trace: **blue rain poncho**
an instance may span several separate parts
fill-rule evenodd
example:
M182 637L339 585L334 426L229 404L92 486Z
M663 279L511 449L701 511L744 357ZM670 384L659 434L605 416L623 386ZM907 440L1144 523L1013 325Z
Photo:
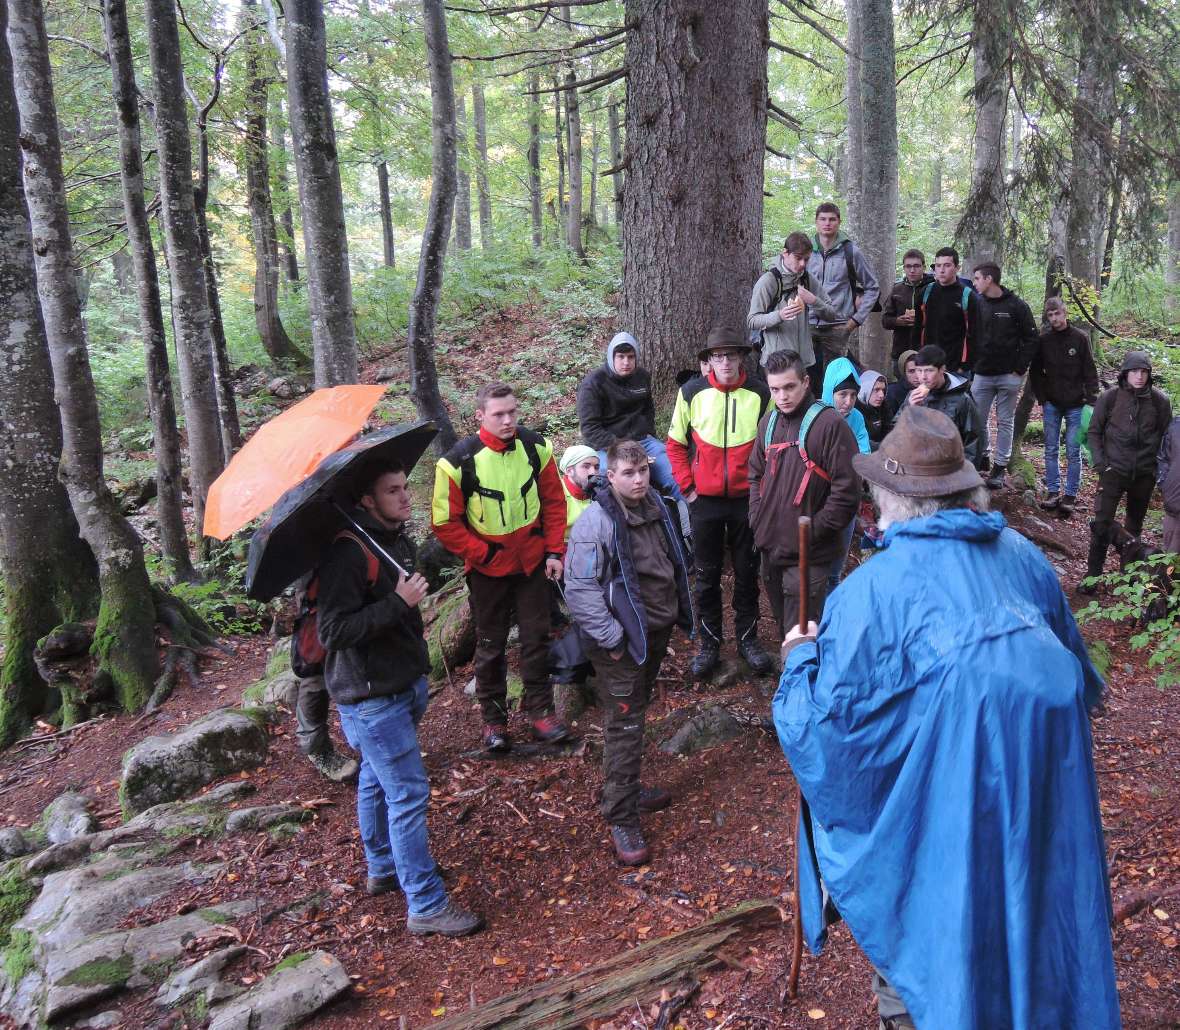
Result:
M1095 1030L1120 1026L1111 944L1109 890L1087 711L1104 687L1090 660L1054 571L1036 547L1010 529L1000 514L955 509L888 527L883 551L849 576L829 598L816 642L799 644L788 654L772 710L780 741L807 803L798 836L805 939L813 953L821 949L832 910L824 905L824 890L871 962L898 991L920 1030L1084 1027Z

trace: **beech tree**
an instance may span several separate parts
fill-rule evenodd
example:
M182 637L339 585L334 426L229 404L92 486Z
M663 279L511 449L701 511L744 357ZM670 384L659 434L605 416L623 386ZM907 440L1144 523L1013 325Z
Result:
M423 234L415 290L411 302L407 341L412 397L420 417L434 420L439 429L438 448L444 452L456 442L457 437L438 386L434 336L438 304L456 189L455 99L451 59L443 0L423 0L424 29L431 90L432 120L432 177L426 224Z
M981 4L975 7L971 40L973 57L975 118L971 189L963 222L964 265L969 270L982 260L1002 263L1006 225L1005 202L1005 119L1010 69L1007 36L1011 30L1006 21L1004 5Z
M101 669L113 678L121 705L130 712L147 702L159 668L155 642L155 607L139 537L122 514L104 479L101 427L87 349L81 301L77 291L47 39L40 0L10 0L8 34L21 127L25 191L32 226L31 253L35 256L37 288L42 316L34 317L25 346L49 350L64 435L60 472L82 534L97 561L101 597L93 648Z
M171 289L171 301L189 456L189 476L195 523L202 525L207 491L224 466L215 376L211 318L193 194L191 144L185 105L177 24L173 0L144 0L154 89L156 135L158 142L160 173L161 212Z
M476 148L476 171L481 249L486 253L490 252L494 245L491 198L488 171L487 123L484 91L482 83L477 78L472 85L473 108Z
M125 0L103 0L103 22L112 75L112 91L118 122L122 197L138 303L140 326L146 361L148 397L156 465L157 515L162 553L174 580L195 579L182 512L181 444L177 426L154 246L145 203L138 102Z
M278 226L281 230L278 236L278 246L281 257L281 263L286 280L293 284L299 283L300 277L295 242L295 231L287 164L286 132L281 96L275 103L275 117L271 118L271 141L275 159L273 163L275 197L279 212Z
M470 165L470 151L468 137L468 124L465 99L460 91L455 97L455 136L457 156L457 174L456 197L454 208L455 234L455 244L460 250L467 251L472 248L472 219Z
M766 0L735 0L727 4L697 4L688 0L628 0L626 44L627 104L623 244L622 324L640 340L654 382L665 395L674 387L676 371L695 363L695 353L713 324L744 330L749 291L762 265L763 157L767 112L768 14Z
M534 248L540 248L543 244L543 208L541 178L540 143L540 103L538 92L540 85L540 77L538 72L532 71L529 81L528 116L529 139L528 150L528 174L532 244Z
M335 133L327 76L325 24L322 0L289 0L285 5L285 58L290 125L295 155L306 258L316 387L358 382L358 364L348 247Z

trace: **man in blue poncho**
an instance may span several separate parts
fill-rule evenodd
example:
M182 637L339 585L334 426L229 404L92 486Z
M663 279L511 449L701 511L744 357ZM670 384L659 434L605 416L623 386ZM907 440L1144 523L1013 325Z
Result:
M783 674L773 705L778 736L805 798L798 835L804 935L816 953L838 911L873 964L882 1028L997 1030L1001 1028L1117 1028L1119 1020L1109 925L1110 899L1087 712L1103 691L1052 567L1036 548L986 509L986 492L950 419L938 412L910 406L876 453L855 455L854 468L870 485L885 534L885 549L849 577L830 597L821 623L787 633Z

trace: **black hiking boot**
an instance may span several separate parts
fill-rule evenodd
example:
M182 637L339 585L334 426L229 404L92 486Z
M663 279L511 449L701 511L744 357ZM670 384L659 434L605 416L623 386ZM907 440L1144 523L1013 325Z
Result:
M400 883L395 873L376 877L367 877L365 888L367 894L371 896L377 896L401 890Z
M630 827L615 825L610 828L612 841L618 861L623 865L634 866L646 864L650 859L650 849L640 827Z
M748 639L738 640L738 652L752 671L759 676L766 676L774 672L774 662L755 636L751 635Z
M1039 502L1039 506L1042 510L1051 511L1058 509L1062 499L1062 495L1058 492L1052 492Z
M505 753L511 750L511 741L508 731L507 726L498 724L485 724L482 729L481 740L483 746L487 751L497 753Z
M1072 495L1063 495L1057 508L1058 515L1063 518L1067 519L1071 517L1075 510L1077 498Z
M638 799L638 807L640 812L651 813L665 809L671 805L673 799L668 791L659 787L641 787Z
M570 735L568 727L555 714L546 714L531 720L531 732L535 739L541 743L554 744L567 740Z
M326 778L334 782L343 783L357 777L359 770L359 763L353 758L341 754L330 744L325 747L308 753L307 756L312 765Z
M1005 485L1005 479L1007 471L1007 466L999 464L992 465L991 471L985 481L985 485L988 489L995 490L1002 489Z
M704 681L709 678L719 662L719 644L711 639L702 640L698 653L693 658L690 666L691 676L694 681Z

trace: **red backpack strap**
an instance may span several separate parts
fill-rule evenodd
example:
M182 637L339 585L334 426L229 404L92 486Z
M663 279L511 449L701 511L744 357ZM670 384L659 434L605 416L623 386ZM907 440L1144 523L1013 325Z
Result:
M348 530L341 530L334 539L338 540L344 538L354 541L361 549L366 559L366 577L368 589L372 589L376 584L379 573L379 561L377 557L358 535Z

